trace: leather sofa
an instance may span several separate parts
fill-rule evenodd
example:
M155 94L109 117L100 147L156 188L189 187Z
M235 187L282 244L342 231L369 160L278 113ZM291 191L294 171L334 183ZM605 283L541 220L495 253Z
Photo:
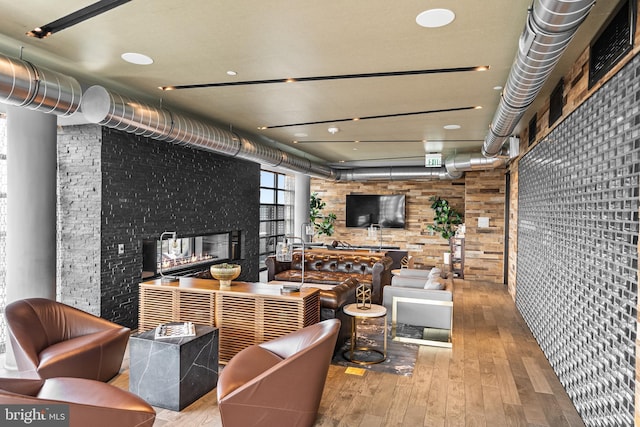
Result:
M304 283L330 284L339 285L349 278L355 279L361 284L372 285L372 303L381 304L383 288L391 283L391 267L393 263L392 259L381 254L357 253L345 253L341 251L310 251L305 253ZM268 271L268 281L274 280L300 282L302 278L302 256L300 252L293 252L292 261L288 262L279 261L273 256L269 256L265 261Z
M10 405L47 406L46 415L59 416L54 405L60 405L69 411L62 416L69 417L64 422L71 427L110 427L114 426L123 427L152 427L156 416L155 410L141 398L129 392L112 385L98 381L76 378L33 379L21 378L0 378L0 405ZM0 419L12 416L5 412L11 410L11 406L7 406ZM12 425L23 425L32 424L14 420ZM41 421L32 420L33 425L43 425ZM28 414L36 415L28 410Z
M331 319L304 328L267 342L247 347L235 355L222 370L217 385L218 404L223 426L227 427L276 426L296 427L313 425L316 419L339 328L339 320Z
M336 352L340 349L346 340L350 339L351 333L350 320L350 316L346 315L343 310L343 306L356 302L356 289L358 285L358 280L349 278L340 284L335 286L331 289L320 289L320 303L321 307L320 314L320 320L322 321L336 318L341 321L341 326L336 343Z
M4 308L10 340L19 370L35 372L40 378L65 377L74 377L91 379L101 381L108 381L119 372L130 334L130 329L64 304L44 298L31 298L12 302Z

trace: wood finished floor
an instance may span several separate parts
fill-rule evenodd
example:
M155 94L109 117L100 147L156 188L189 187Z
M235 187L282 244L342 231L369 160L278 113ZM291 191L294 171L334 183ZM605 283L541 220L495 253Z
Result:
M413 375L406 377L383 373L367 372L362 376L347 374L344 367L331 365L320 408L316 426L354 427L398 426L519 426L578 427L584 424L516 308L505 287L501 285L456 280L454 288L454 320L453 349L421 347ZM156 426L221 426L214 390L179 413L157 408ZM120 387L128 389L128 360L124 361L122 372L111 382Z

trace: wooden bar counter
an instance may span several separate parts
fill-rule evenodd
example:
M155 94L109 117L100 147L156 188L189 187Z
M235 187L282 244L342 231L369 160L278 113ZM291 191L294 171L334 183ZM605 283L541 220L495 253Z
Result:
M159 279L140 283L139 331L143 332L154 328L161 323L190 321L197 324L219 327L219 362L226 362L238 352L250 345L264 342L320 321L320 301L319 290L314 288L303 288L299 292L283 293L278 286L261 283L235 282L229 287L221 287L217 280L190 278L181 278L170 281Z

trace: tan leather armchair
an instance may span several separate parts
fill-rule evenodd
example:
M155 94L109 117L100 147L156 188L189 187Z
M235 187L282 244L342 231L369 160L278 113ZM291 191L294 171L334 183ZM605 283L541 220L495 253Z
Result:
M64 304L43 298L30 298L16 301L6 306L5 313L9 334L17 365L21 371L33 371L41 378L64 377L75 377L107 381L119 372L130 333L129 329Z
M223 425L227 427L270 426L311 426L315 422L340 325L339 319L329 319L264 343L248 347L236 354L223 369L219 377L217 389L218 403Z
M0 405L68 405L69 427L110 427L114 426L123 427L149 427L153 425L156 414L154 409L139 397L129 392L108 384L97 381L77 378L29 379L19 378L0 378Z

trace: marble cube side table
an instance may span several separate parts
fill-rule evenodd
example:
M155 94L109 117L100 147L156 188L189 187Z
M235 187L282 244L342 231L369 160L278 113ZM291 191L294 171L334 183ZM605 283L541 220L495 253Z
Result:
M155 329L130 336L130 368L129 391L141 397L153 406L179 411L216 387L218 376L218 328L200 325L196 325L196 335L188 337L154 339Z

